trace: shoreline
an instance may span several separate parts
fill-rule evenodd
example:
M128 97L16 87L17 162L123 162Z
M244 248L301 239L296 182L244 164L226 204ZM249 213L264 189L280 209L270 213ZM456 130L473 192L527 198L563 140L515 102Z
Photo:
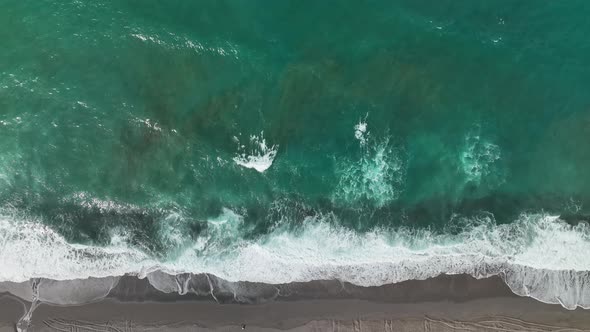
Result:
M520 330L550 331L559 328L590 329L590 316L585 309L568 310L558 305L542 303L529 297L521 297L511 292L507 285L498 277L479 279L466 275L442 275L437 277L421 281L413 280L376 287L362 287L336 281L320 281L282 285L281 291L291 289L292 293L247 304L230 301L221 296L215 301L210 294L193 294L164 293L154 288L147 280L129 276L121 277L106 297L87 304L71 305L40 304L33 312L30 331L50 331L71 330L74 326L80 331L130 331L150 329L154 330L189 331L199 327L199 331L239 331L244 323L247 330L264 331L305 331L312 330L325 331L448 331L465 329L489 331L502 327ZM5 293L0 299L0 331L15 331L15 324L24 314L23 303L30 307L30 303Z

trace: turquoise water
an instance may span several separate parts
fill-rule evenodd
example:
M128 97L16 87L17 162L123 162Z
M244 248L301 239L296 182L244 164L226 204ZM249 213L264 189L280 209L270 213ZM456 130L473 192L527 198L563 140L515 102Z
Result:
M571 248L559 250L558 234L573 235L578 250L590 249L587 229L577 223L588 218L590 199L590 95L586 89L590 84L590 5L587 1L543 2L492 1L277 1L17 1L5 0L0 3L0 197L3 224L0 238L5 249L1 262L16 264L14 278L51 274L39 266L9 259L31 231L41 246L59 245L66 249L49 254L50 260L81 259L68 249L125 247L139 255L131 267L123 259L120 271L134 270L148 259L163 264L173 262L176 269L205 269L252 246L304 246L313 236L320 246L350 241L369 246L368 237L379 233L389 245L420 251L436 243L457 246L473 238L486 239L504 224L515 246L499 255L509 257L537 244L539 230L555 229L542 245L560 252L558 268L590 270L590 261L581 258L570 265ZM299 255L300 260L347 258L347 265L362 261L352 248ZM475 244L462 253L487 255L489 250ZM548 215L562 216L554 222L542 221Z

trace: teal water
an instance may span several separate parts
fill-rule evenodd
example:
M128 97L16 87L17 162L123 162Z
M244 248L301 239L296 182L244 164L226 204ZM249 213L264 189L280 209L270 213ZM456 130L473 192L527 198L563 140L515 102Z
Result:
M467 234L483 222L487 230L494 233L499 226L522 223L523 215L560 215L558 230L574 236L583 250L590 248L586 228L575 225L590 213L590 96L586 87L590 86L590 3L586 1L323 1L100 1L1 1L0 8L0 205L4 214L3 245L7 248L28 235L14 235L14 227L45 225L41 239L100 248L122 243L158 261L175 261L190 247L206 263L252 243L287 245L272 234L300 239L320 224L333 230L308 236L344 236L343 240L375 234L407 234L411 248L428 248L428 241ZM46 273L36 267L17 269L19 277ZM537 238L527 233L513 240L533 244ZM590 260L576 261L580 271L590 266Z

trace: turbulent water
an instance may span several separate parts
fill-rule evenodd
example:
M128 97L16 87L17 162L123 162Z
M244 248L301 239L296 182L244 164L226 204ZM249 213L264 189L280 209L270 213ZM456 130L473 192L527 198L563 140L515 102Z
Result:
M571 308L590 307L590 170L590 20L590 1L529 1L234 1L148 0L96 1L3 0L0 6L0 281L24 281L32 278L69 279L137 274L145 277L158 270L170 273L208 273L230 281L251 281L271 284L330 279L368 286L461 273L482 277L499 274L515 293Z

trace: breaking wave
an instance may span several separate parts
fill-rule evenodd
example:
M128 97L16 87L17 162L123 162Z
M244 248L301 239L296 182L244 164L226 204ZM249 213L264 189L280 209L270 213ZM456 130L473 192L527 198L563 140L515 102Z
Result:
M263 131L258 135L251 135L249 141L249 147L240 143L237 137L233 137L238 145L238 154L233 159L236 164L246 168L254 169L261 173L270 168L276 156L279 147L275 145L268 146L264 137Z
M64 280L117 276L128 274L147 277L158 271L173 275L185 273L212 274L229 282L244 281L278 284L319 280L339 280L362 286L376 286L410 280L422 280L444 274L467 274L480 278L499 275L516 294L532 297L547 303L558 303L571 310L577 307L590 308L590 260L587 254L590 250L590 227L584 222L572 227L557 217L538 214L522 215L515 223L498 225L489 217L472 220L472 225L459 234L443 234L426 231L376 229L367 233L358 233L337 225L332 214L305 218L299 230L278 227L270 233L254 240L238 239L237 231L243 217L231 210L225 208L219 217L209 219L210 231L195 241L181 240L188 245L172 258L155 258L125 243L124 237L119 237L108 246L101 247L69 243L55 231L35 221L28 221L5 215L0 220L0 282L23 282L33 278ZM180 285L172 284L165 287L160 284L157 288L172 288L181 291ZM173 240L183 235L174 233L170 236Z

